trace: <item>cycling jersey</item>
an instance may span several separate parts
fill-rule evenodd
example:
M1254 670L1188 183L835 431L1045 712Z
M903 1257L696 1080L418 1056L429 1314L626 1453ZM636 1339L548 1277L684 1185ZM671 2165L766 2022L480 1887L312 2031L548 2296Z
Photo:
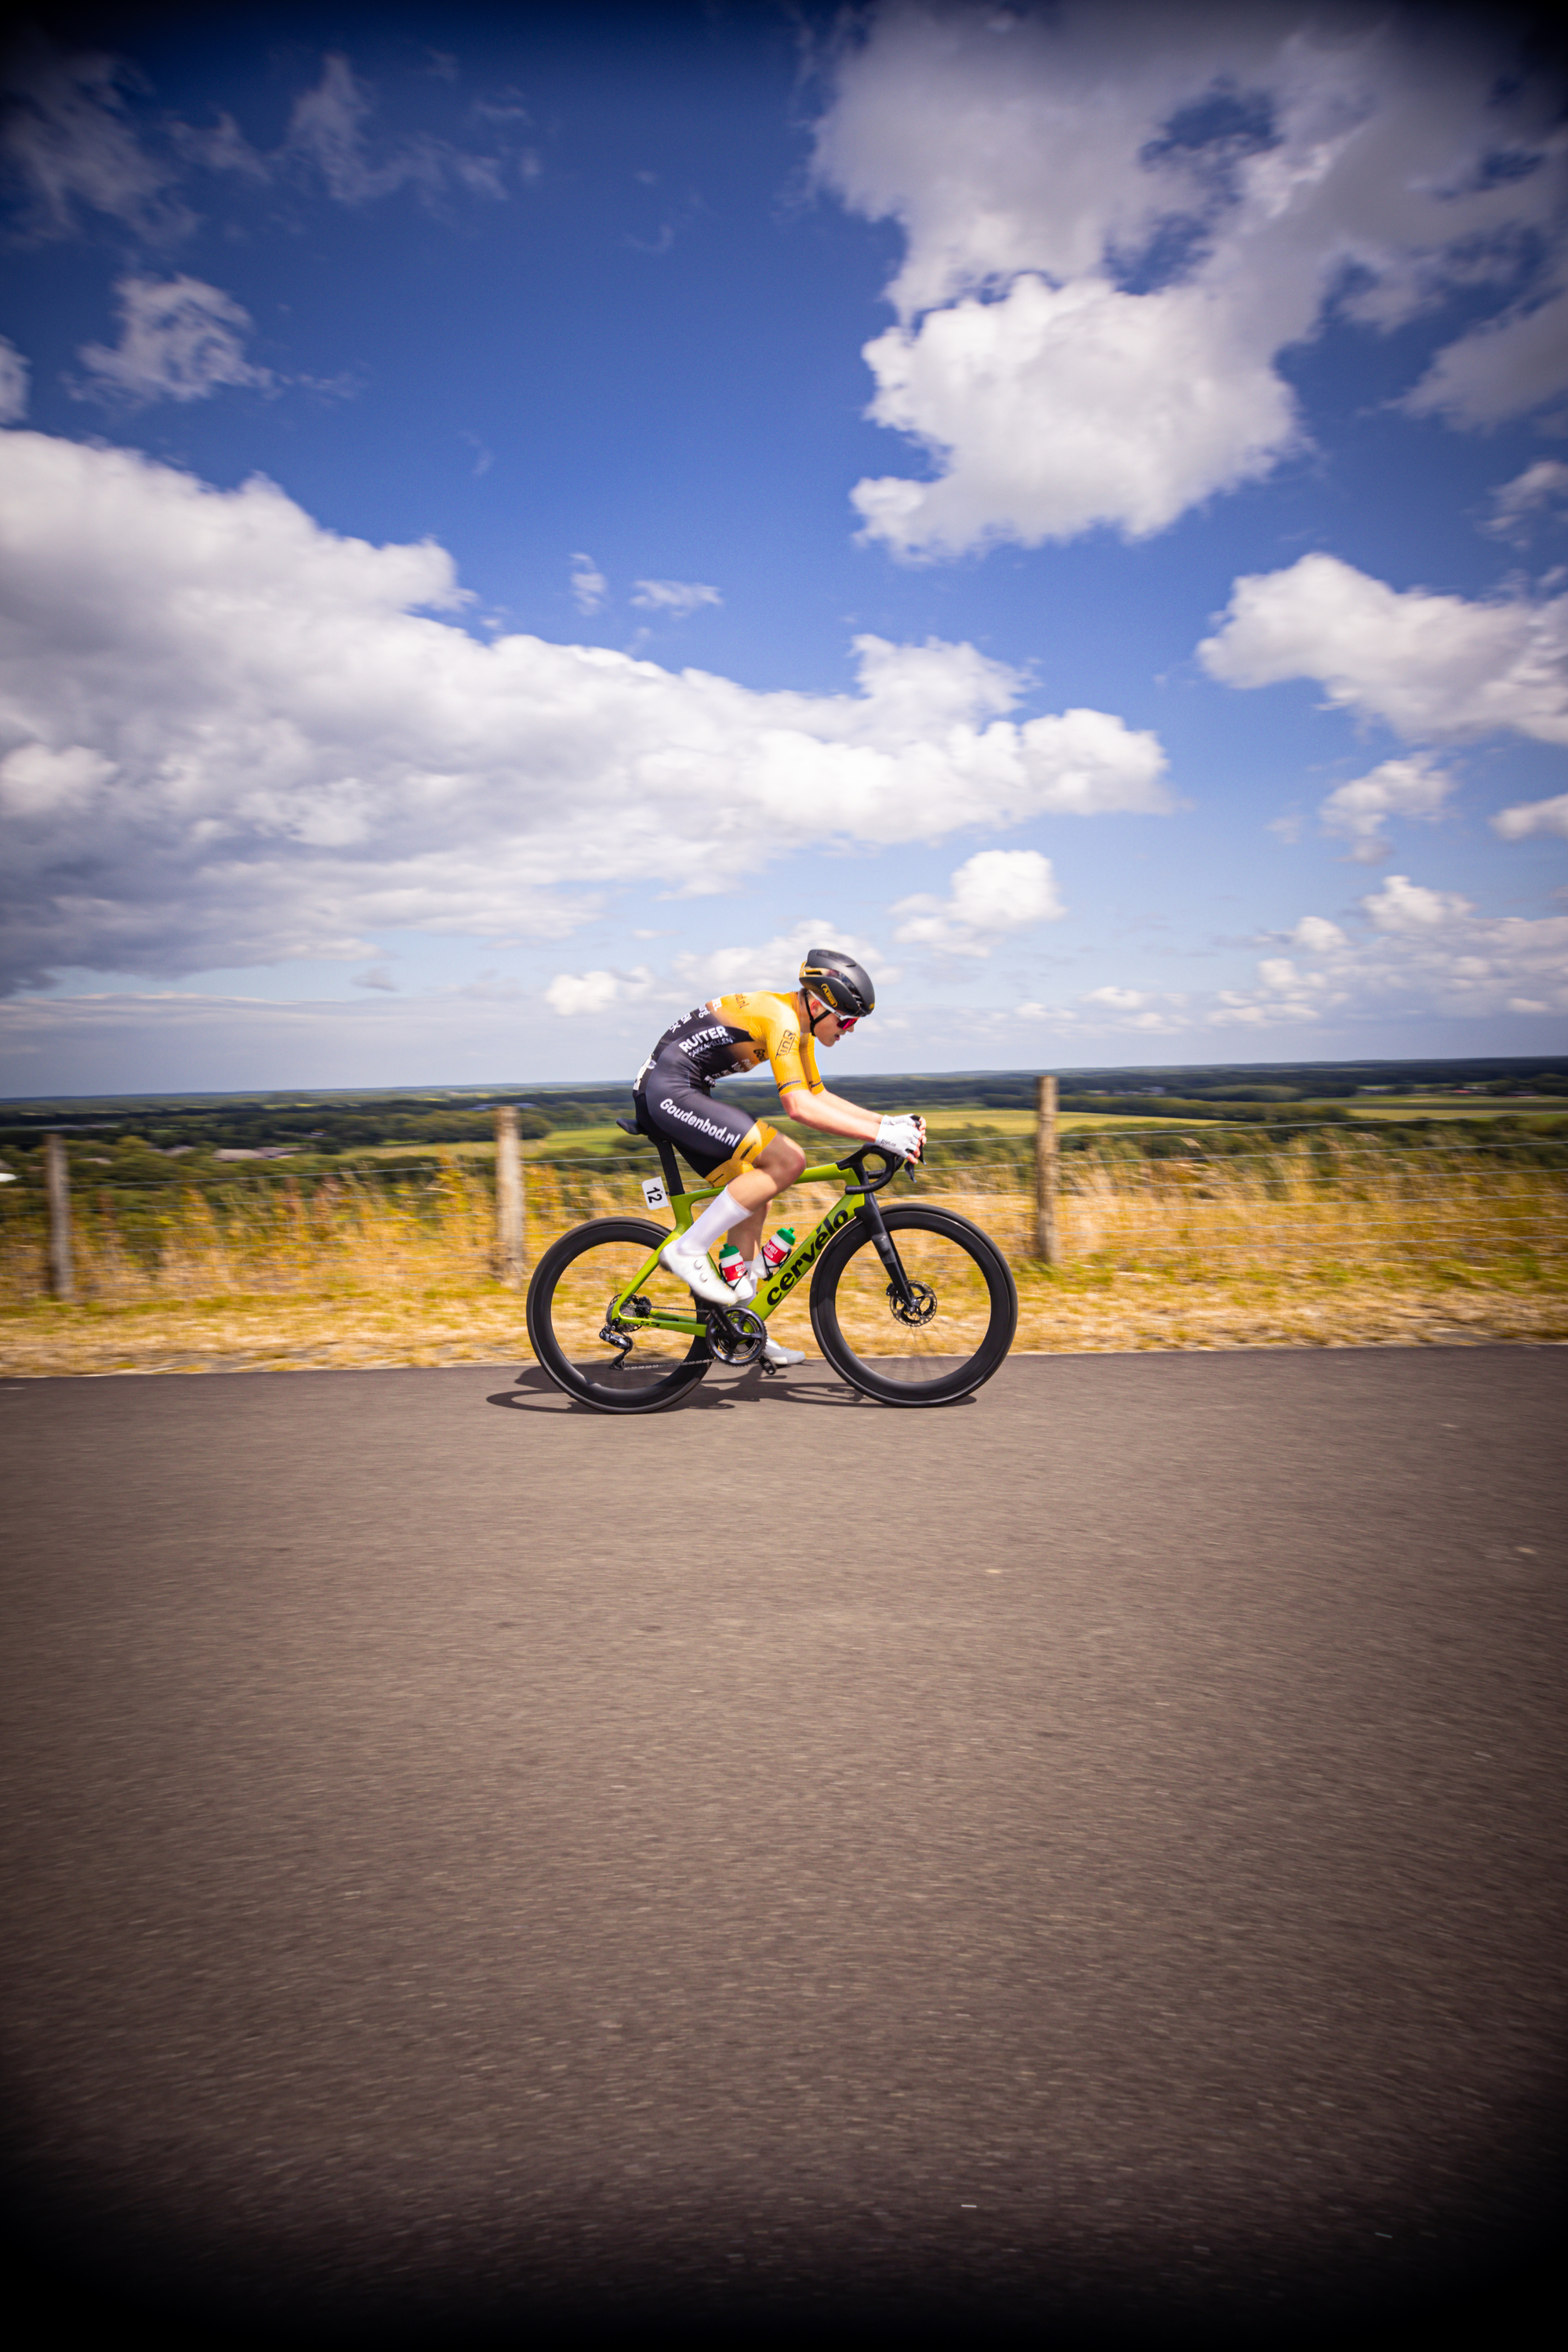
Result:
M777 1132L767 1121L754 1120L736 1105L711 1097L718 1078L750 1072L766 1056L780 1089L796 1085L816 1094L824 1091L810 1031L801 1034L798 1011L789 997L771 992L739 992L710 1001L672 1024L660 1037L633 1084L639 1108L712 1183L721 1183L753 1162Z
M661 1035L635 1083L639 1088L652 1066L676 1060L685 1062L695 1083L708 1087L721 1076L745 1074L766 1056L781 1093L790 1086L803 1086L815 1094L825 1090L817 1066L815 1041L809 1030L802 1031L799 1012L792 997L772 992L738 992L710 1001L674 1024Z

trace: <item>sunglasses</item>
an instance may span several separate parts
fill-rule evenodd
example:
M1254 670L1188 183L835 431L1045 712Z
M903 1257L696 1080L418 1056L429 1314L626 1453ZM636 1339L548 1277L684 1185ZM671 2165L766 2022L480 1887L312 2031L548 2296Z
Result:
M847 1035L855 1029L861 1016L847 1016L840 1013L836 1013L841 1036Z

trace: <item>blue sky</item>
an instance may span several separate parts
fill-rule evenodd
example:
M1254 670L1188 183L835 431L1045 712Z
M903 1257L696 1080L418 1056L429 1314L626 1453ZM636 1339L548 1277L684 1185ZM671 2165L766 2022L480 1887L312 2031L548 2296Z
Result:
M315 11L138 12L39 22L8 49L0 309L0 819L6 828L0 1092L602 1078L631 1071L665 1022L720 987L787 982L805 945L852 944L877 972L883 1007L835 1066L885 1070L1563 1050L1568 1030L1568 250L1562 83L1525 16L1248 2L1204 9L1086 1L1062 6Z

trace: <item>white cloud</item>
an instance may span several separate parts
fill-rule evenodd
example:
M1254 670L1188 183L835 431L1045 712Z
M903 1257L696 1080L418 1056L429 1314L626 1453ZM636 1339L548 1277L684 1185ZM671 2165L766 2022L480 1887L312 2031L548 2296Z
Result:
M544 991L547 1003L559 1016L567 1017L600 1014L619 1003L640 1001L651 992L652 978L645 967L626 974L599 969L577 975L563 973L557 975Z
M1036 851L978 852L951 875L949 898L943 902L928 894L917 894L895 903L892 913L902 918L895 933L898 941L942 952L985 959L998 938L1064 915L1050 860Z
M1495 1017L1509 1012L1568 1012L1568 916L1536 919L1483 917L1463 898L1394 875L1363 899L1353 931L1319 915L1304 915L1288 936L1292 953L1261 956L1253 984L1192 995L1102 984L1064 1006L1022 1005L1019 1014L1045 1019L1069 1034L1172 1034L1206 1029L1270 1032L1329 1028L1342 1033L1361 1024L1395 1019Z
M1516 840L1537 835L1557 835L1568 839L1568 793L1532 803L1517 804L1496 814L1491 820L1494 828L1504 839Z
M1493 512L1482 527L1495 536L1521 541L1527 533L1531 517L1552 520L1563 520L1561 510L1568 499L1568 465L1557 459L1541 459L1492 493Z
M437 200L450 184L479 195L499 200L506 195L504 153L479 154L422 132L374 146L366 132L374 112L373 99L342 53L324 58L320 83L296 99L282 147L273 161L278 166L319 175L330 197L353 207L386 197L409 186L428 204Z
M1084 1040L1105 1035L1165 1036L1178 1034L1204 1024L1203 1013L1193 1013L1186 995L1175 992L1159 994L1110 984L1082 992L1071 1003L1052 1004L1028 1000L1014 1008L1013 1018L1043 1023L1067 1036Z
M1568 1011L1568 918L1484 917L1464 897L1430 888L1395 874L1361 902L1371 929L1360 941L1342 936L1318 950L1312 980L1319 1006L1360 1017L1404 1006L1426 1014L1479 1018L1519 1008L1515 1001L1521 993L1560 1011Z
M576 552L571 558L570 591L579 610L585 615L590 615L600 608L606 597L608 585L605 576L597 568L590 556L584 552Z
M772 987L786 992L798 985L799 967L809 950L817 948L838 950L861 962L878 985L898 979L900 971L870 941L845 930L821 917L804 919L788 932L757 944L725 947L714 950L678 953L670 970L681 997L705 998L752 986Z
M6 338L0 336L0 425L18 423L26 415L28 401L29 370L27 361Z
M1140 1036L1174 1035L1195 1024L1188 996L1184 992L1146 991L1108 983L1080 993L1071 1004L1056 1009L1051 1016L1057 1027L1088 1035L1123 1034Z
M57 752L39 740L23 743L0 761L0 810L14 818L50 820L83 810L93 802L99 789L114 775L114 762L79 744Z
M1325 954L1348 944L1346 935L1339 926L1327 919L1310 914L1300 919L1290 936L1292 944L1310 953Z
M808 918L787 932L758 943L678 953L665 972L657 976L645 965L626 973L597 969L582 974L559 973L544 992L549 1004L560 1015L599 1014L619 1006L660 998L666 1005L664 1026L700 1002L743 988L773 988L784 993L797 987L799 967L810 949L833 947L858 958L879 985L900 977L899 971L871 942L847 932L822 918Z
M1368 774L1340 786L1324 799L1318 809L1325 834L1350 841L1350 858L1356 863L1376 863L1390 853L1384 829L1392 816L1434 821L1443 814L1454 781L1420 756L1386 761Z
M1442 893L1415 883L1403 875L1391 875L1378 892L1369 895L1362 903L1373 922L1380 930L1400 933L1427 933L1450 925L1471 913L1470 902L1458 895Z
M764 844L931 842L964 828L1014 828L1047 815L1169 809L1158 739L1093 709L1015 720L1025 680L969 646L858 640L858 688L841 693L759 692L721 677L520 635L484 643L439 614L463 604L448 555L434 543L377 548L328 532L263 479L225 493L132 451L91 447L20 429L0 438L0 738L36 763L13 772L30 807L12 820L4 879L12 982L59 965L168 973L331 954L365 960L363 936L399 928L493 937L563 938L616 882L719 887Z
M1568 290L1559 285L1544 301L1534 298L1510 310L1499 320L1484 323L1439 353L1420 383L1405 396L1403 405L1414 415L1437 415L1458 426L1488 427L1525 413L1568 388Z
M215 173L226 173L263 184L272 177L271 164L245 138L231 114L220 110L216 124L203 129L176 121L169 124L169 135L175 152L182 160Z
M723 598L717 588L700 583L655 580L638 580L630 601L636 606L666 614L677 619L683 619L704 605L721 605Z
M359 988L384 992L396 992L397 984L391 973L384 966L375 966L353 975L353 984Z
M119 59L98 53L62 58L36 37L20 43L5 85L12 102L0 131L0 160L24 197L24 228L39 236L59 237L77 230L83 210L111 218L148 237L179 236L194 226L194 215L170 193L179 170L172 159L158 157L141 141L129 119L124 93L138 79Z
M205 994L195 989L14 998L0 1003L0 1092L36 1092L47 1072L56 1088L80 1093L207 1089L417 1086L433 1072L497 1088L541 1079L582 1079L582 1031L520 1017L517 992L475 983L430 994L356 989L346 997L284 1000Z
M1035 275L1018 278L1000 299L967 299L928 318L918 331L891 328L865 349L879 387L868 413L876 422L910 434L952 457L934 484L896 477L859 482L851 496L868 534L902 551L957 552L988 537L1013 536L1027 543L1070 537L1100 522L1118 522L1134 539L1163 530L1196 499L1268 471L1294 436L1293 405L1285 386L1213 317L1214 306L1192 288L1135 297L1103 283L1055 289Z
M1330 554L1314 553L1280 572L1238 578L1219 631L1198 646L1199 657L1212 677L1247 689L1300 677L1320 680L1331 703L1383 719L1406 738L1456 737L1507 729L1549 741L1568 742L1568 596L1536 604L1519 598L1484 604L1418 589L1398 592Z
M1269 957L1259 960L1257 990L1221 992L1211 1017L1218 1025L1257 1028L1345 1024L1394 1014L1479 1018L1522 1009L1521 992L1542 1010L1568 1011L1568 918L1494 918L1479 915L1468 900L1394 875L1360 902L1368 929L1357 939L1321 917L1304 917L1292 933L1297 959Z
M843 41L816 146L817 174L854 212L902 227L905 257L888 290L899 320L865 350L878 386L870 415L924 446L936 478L862 481L854 497L868 532L904 554L956 551L1005 536L1033 544L1108 523L1136 538L1163 528L1193 504L1264 473L1300 442L1301 429L1278 357L1315 332L1331 301L1384 331L1438 299L1451 283L1493 283L1522 306L1540 293L1521 282L1524 252L1561 240L1562 152L1547 77L1504 79L1514 57L1512 29L1348 5L1323 12L1230 0L1174 11L1162 0L1069 0L1039 14L889 0ZM1545 314L1520 310L1486 337L1470 336L1439 357L1423 403L1464 422L1521 411L1555 388Z
M229 115L205 128L130 100L152 96L144 77L124 60L106 54L59 55L38 38L22 39L5 84L12 101L0 134L0 163L23 196L25 233L50 238L79 233L92 213L119 223L145 238L165 243L190 234L198 219L177 191L195 173L226 174L263 185L283 178L319 186L335 202L355 207L409 188L433 207L450 191L494 200L505 197L512 163L525 180L538 174L538 158L511 146L517 110L480 104L474 113L489 125L490 147L481 152L420 131L403 137L376 135L374 99L342 54L325 57L318 83L296 97L281 145L264 154L249 145Z
M220 290L187 275L162 282L130 276L116 284L117 306L122 322L120 343L112 349L95 344L84 346L79 354L95 380L91 392L108 391L139 401L168 399L184 403L207 397L220 386L266 387L274 381L270 372L247 362L242 342L252 323L245 309Z

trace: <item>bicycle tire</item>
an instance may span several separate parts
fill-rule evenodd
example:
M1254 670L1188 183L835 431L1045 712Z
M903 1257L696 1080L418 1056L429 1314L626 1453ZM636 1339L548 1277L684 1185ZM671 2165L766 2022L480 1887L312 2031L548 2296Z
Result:
M910 1279L923 1281L935 1300L929 1323L915 1327L901 1324L868 1226L858 1217L837 1236L820 1261L809 1296L813 1328L825 1358L841 1378L870 1398L900 1407L953 1402L984 1384L1005 1360L1016 1330L1019 1302L1011 1271L994 1242L968 1220L942 1209L913 1203L884 1208L883 1218ZM873 1350L867 1342L896 1333L904 1352Z
M631 1280L649 1254L668 1238L668 1228L629 1216L593 1220L561 1237L541 1256L530 1283L526 1308L529 1339L541 1367L559 1389L579 1402L606 1412L644 1412L663 1410L679 1402L703 1379L712 1361L706 1336L658 1332L624 1354L595 1336L610 1301ZM692 1312L692 1293L660 1270L644 1287L668 1311Z

